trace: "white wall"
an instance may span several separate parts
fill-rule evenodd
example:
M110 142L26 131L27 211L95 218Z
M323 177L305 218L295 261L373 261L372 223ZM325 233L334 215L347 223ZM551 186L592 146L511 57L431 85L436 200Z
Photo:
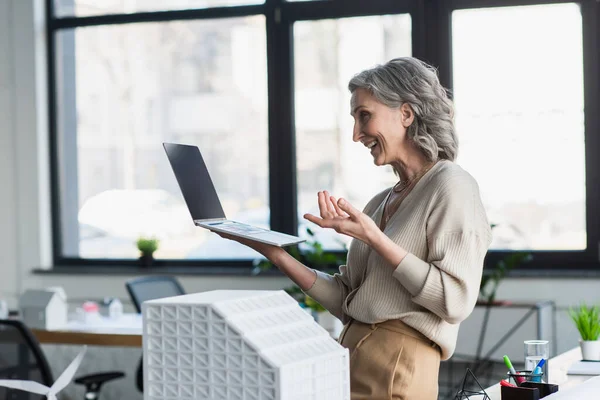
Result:
M16 169L14 153L16 147L15 140L15 127L14 114L16 89L15 84L14 57L14 32L15 28L10 17L12 9L10 0L0 0L0 269L2 276L0 283L0 291L3 297L11 297L18 291L17 284L18 280L17 275L19 270L16 266L18 255L17 243L16 202L17 202Z
M90 297L115 296L127 299L123 282L130 277L118 275L114 276L31 275L31 268L51 267L50 238L49 177L48 167L46 69L44 50L43 0L0 0L0 273L0 296L9 300L11 306L15 306L18 293L27 287L63 286L71 300L78 302ZM508 279L500 287L498 298L526 300L550 299L556 301L558 306L564 308L582 301L600 303L599 279L527 279ZM284 278L231 277L183 276L181 280L187 291L192 292L220 288L257 288L274 289L286 286L291 282ZM559 352L577 344L577 337L565 311L559 308L558 318L559 334ZM474 334L465 330L460 335Z

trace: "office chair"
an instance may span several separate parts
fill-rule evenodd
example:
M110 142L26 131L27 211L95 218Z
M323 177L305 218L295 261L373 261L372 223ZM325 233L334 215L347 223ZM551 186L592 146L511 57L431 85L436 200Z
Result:
M135 278L127 281L125 285L133 303L138 313L141 313L141 305L144 301L176 296L185 294L184 290L175 277L171 276L150 276L146 277Z
M26 325L20 320L0 320L0 379L32 380L50 387L54 382L48 362L37 340ZM123 372L106 372L87 375L76 378L74 382L85 386L85 400L97 400L103 383L126 376ZM39 400L46 397L22 391L0 387L0 400Z
M141 306L144 301L176 296L185 294L183 288L174 276L150 276L137 278L127 281L125 285L133 303L138 313L141 313ZM136 385L139 391L143 393L143 360L141 357L136 372Z

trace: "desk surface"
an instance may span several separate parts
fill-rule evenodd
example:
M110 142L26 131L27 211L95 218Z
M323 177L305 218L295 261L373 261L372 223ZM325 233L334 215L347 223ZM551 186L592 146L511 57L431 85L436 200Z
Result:
M105 318L99 318L95 320L86 322L74 321L69 321L64 328L54 330L32 329L32 332L36 337L40 343L49 344L85 345L104 346L109 346L142 347L142 319L140 314L125 314L117 320L112 320Z
M548 365L548 372L550 383L557 384L559 385L559 390L578 385L594 376L572 375L567 375L567 371L571 364L582 359L580 348L578 347L550 359ZM485 389L491 400L501 400L501 396L500 383Z

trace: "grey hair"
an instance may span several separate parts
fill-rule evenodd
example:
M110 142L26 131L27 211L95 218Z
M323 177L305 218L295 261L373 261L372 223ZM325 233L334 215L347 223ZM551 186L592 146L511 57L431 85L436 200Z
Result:
M453 103L448 96L448 91L440 84L436 69L424 62L412 57L395 58L385 64L363 71L353 77L349 83L348 88L352 94L359 88L368 90L379 102L391 108L398 108L406 102L413 110L415 117L413 123L407 128L407 134L430 161L436 161L440 159L455 160L458 150L458 139L454 124L454 108Z

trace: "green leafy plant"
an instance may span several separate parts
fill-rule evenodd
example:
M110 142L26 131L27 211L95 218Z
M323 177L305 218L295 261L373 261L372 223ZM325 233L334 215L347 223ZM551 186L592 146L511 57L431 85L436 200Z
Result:
M569 315L574 322L578 330L583 341L595 341L599 339L600 335L600 310L598 306L593 306L589 307L584 304L575 309L571 308L569 310Z
M327 311L322 305L315 300L309 296L305 296L305 299L304 304L309 308L317 312L323 312Z
M136 243L137 247L140 251L142 256L152 256L154 252L158 249L159 240L155 238L140 237Z
M522 252L516 252L508 255L497 263L494 269L488 273L485 270L481 280L479 294L482 301L489 304L495 302L496 293L501 282L509 272L524 263L531 261L533 257L530 253ZM492 230L496 225L492 224L491 226Z

